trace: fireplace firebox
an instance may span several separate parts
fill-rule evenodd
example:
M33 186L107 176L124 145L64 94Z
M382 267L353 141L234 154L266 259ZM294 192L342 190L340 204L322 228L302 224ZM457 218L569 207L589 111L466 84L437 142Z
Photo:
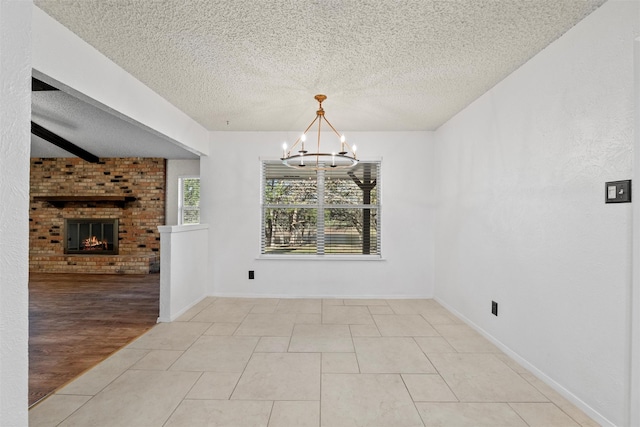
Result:
M118 255L118 219L95 219L65 219L65 227L64 254L94 255L98 254L111 255Z

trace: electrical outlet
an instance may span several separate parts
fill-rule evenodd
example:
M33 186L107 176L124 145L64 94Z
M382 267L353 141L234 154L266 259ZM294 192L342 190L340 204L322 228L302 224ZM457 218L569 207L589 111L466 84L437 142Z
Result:
M251 269L248 273L248 278L251 280L253 280L255 277L254 271L252 270Z
M493 315L498 316L498 303L494 301L492 301L492 304L491 311Z

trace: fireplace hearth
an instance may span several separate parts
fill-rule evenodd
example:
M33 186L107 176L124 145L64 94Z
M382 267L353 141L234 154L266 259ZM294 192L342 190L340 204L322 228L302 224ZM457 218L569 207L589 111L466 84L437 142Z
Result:
M118 219L106 219L84 218L82 219L65 219L65 237L64 241L65 245L64 250L64 254L91 255L118 255Z

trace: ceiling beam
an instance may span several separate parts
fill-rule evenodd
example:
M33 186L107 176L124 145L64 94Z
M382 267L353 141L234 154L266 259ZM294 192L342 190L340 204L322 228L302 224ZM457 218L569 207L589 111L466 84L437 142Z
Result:
M31 133L51 143L68 152L77 156L90 163L98 163L100 158L63 138L43 127L31 121Z
M59 89L44 82L34 77L32 77L32 91L59 91Z

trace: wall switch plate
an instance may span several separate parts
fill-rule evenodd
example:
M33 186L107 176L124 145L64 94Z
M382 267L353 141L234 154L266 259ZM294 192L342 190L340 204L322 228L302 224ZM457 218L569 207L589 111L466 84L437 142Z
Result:
M252 270L251 269L248 273L248 278L251 280L253 280L255 277L254 271Z
M492 306L491 311L493 315L498 316L498 303L494 301L492 301Z
M631 180L623 180L621 181L617 181L607 182L605 185L605 203L631 203Z

